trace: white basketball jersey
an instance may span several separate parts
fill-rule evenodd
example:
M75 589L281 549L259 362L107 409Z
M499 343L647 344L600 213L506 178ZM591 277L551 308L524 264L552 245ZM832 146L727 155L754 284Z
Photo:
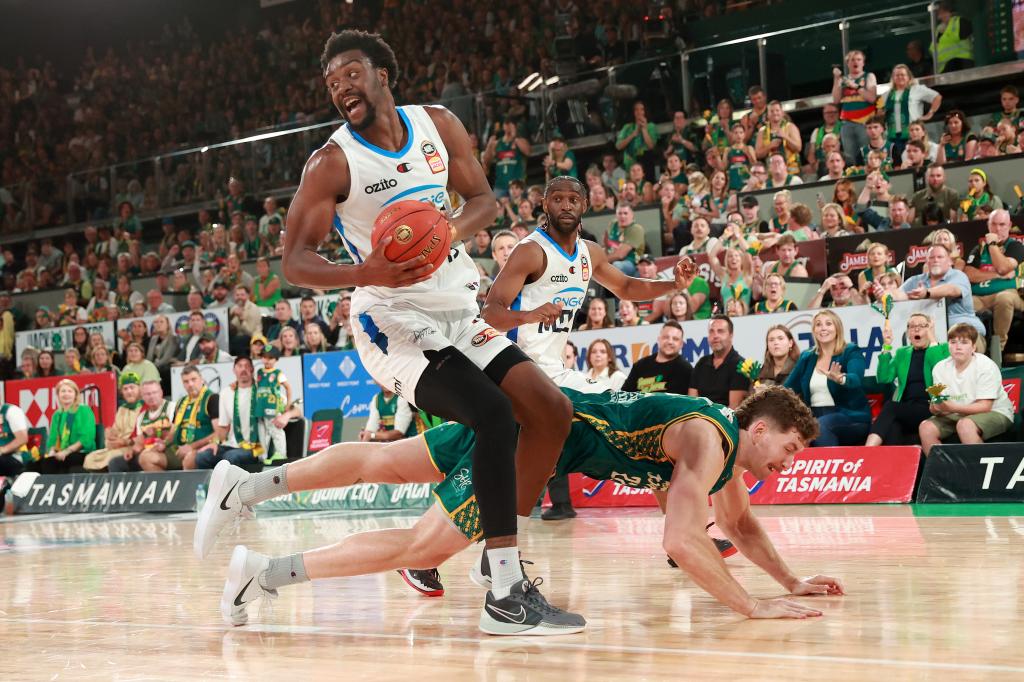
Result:
M401 200L417 200L431 203L444 212L449 205L447 192L449 157L441 138L425 106L404 106L396 108L407 132L407 142L401 150L393 152L374 146L346 123L329 138L341 147L347 158L351 182L347 200L337 205L334 223L348 252L356 263L361 263L371 251L371 238L374 222L383 209ZM461 242L453 245L448 258L429 280L408 287L396 288L370 286L358 288L352 299L353 312L357 314L375 303L398 299L429 311L477 310L476 295L479 285L479 275L476 266Z
M583 302L591 275L591 266L588 248L585 242L577 236L573 253L567 253L551 238L543 228L538 228L520 243L531 242L538 244L544 251L546 263L543 273L536 281L526 284L511 306L512 310L532 310L546 303L563 303L562 317L553 325L538 323L521 326L508 332L509 338L517 343L528 356L535 361L549 377L563 373L562 352L571 330L573 321Z

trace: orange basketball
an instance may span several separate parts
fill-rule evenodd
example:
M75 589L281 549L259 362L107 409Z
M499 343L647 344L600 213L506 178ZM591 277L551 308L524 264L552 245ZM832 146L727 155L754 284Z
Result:
M393 262L404 262L423 255L425 265L430 264L434 271L443 264L449 252L451 241L451 231L449 221L432 203L416 200L403 200L385 208L375 220L370 242L374 248L386 236L390 235L394 239L385 247L384 254L387 259Z

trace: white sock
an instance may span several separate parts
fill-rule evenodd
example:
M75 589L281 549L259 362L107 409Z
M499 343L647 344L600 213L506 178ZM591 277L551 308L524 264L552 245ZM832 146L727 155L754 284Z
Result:
M520 528L524 525L529 521L531 517L529 516L517 515L517 527Z
M524 579L520 564L518 546L484 550L487 552L492 581L491 592L497 600L509 596L511 586Z

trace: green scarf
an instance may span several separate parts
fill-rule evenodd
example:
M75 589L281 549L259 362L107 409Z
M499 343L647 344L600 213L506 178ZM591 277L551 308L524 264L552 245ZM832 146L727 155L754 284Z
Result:
M205 400L209 392L207 387L204 386L198 395L194 400L187 395L182 400L174 419L173 426L178 427L184 422L182 434L179 438L179 442L184 443L190 443L193 439L193 435L197 429L200 409L205 405Z
M70 444L71 438L71 428L75 412L71 412L63 410L59 410L54 413L54 422L59 414L60 420L60 426L53 426L57 432L57 438L55 448L58 451L65 449ZM71 419L69 422L69 415Z
M233 432L240 447L250 449L252 444L258 442L257 435L258 423L256 399L257 395L257 390L255 385L250 386L250 408L248 437L243 442L242 435L242 425L240 415L239 387L235 384L231 386L234 393L233 400Z

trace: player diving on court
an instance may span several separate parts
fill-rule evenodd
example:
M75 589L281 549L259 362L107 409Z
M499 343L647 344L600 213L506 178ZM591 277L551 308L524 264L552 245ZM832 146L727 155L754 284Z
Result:
M822 612L787 597L758 599L750 595L731 574L705 529L708 495L712 497L717 524L745 556L776 580L791 596L841 595L845 592L839 579L821 575L801 579L786 565L751 510L741 472L748 471L763 481L786 469L817 434L817 421L798 396L783 387L770 387L747 398L735 411L701 398L677 395L610 392L587 394L562 388L573 404L573 426L556 465L556 476L574 472L632 487L668 491L663 544L665 550L699 587L738 613L751 618L807 618ZM303 460L253 475L225 461L216 466L194 538L196 553L207 556L221 530L260 502L293 492L346 486L358 483L436 483L436 501L412 528L355 533L332 545L281 557L268 557L239 544L233 551L221 601L222 616L229 625L245 625L249 603L276 595L281 587L313 580L440 565L481 537L478 511L472 488L474 434L469 428L450 421L414 438L388 443L341 442ZM501 631L484 630L492 634L548 634L541 609L507 614ZM487 575L475 577L486 585Z

